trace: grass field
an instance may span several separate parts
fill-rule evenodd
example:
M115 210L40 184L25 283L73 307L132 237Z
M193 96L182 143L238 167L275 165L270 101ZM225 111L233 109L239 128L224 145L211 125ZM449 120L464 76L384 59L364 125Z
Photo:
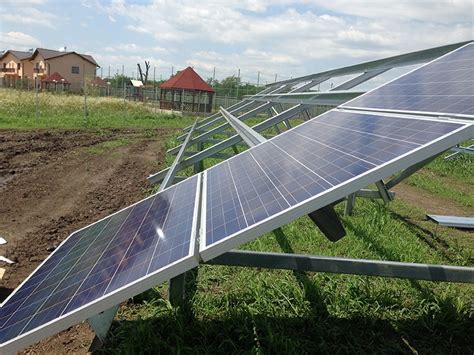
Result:
M84 115L84 96L47 93L38 93L38 106L36 106L36 97L34 92L8 89L0 89L0 128L19 128L23 129L34 128L118 128L122 127L139 128L147 128L160 127L177 128L181 126L192 124L193 119L188 117L179 117L175 114L167 114L155 113L153 109L142 104L115 98L87 97L87 116Z
M470 354L474 353L474 287L468 284L442 283L332 274L203 265L187 274L187 298L182 308L172 308L167 299L167 283L135 297L120 308L119 314L113 324L108 342L99 352L114 353L356 353ZM336 243L329 242L306 216L246 244L241 248L262 251L277 251L371 259L470 266L474 265L474 239L472 233L439 227L425 220L426 209L399 199L387 205L380 202L359 199L352 216L342 218L348 235ZM153 128L162 126L185 127L193 121L189 118L174 120L151 113L138 105L127 104L127 116L123 115L123 103L115 100L90 99L90 122L84 126L79 97L44 96L41 121L35 119L32 94L0 91L0 128L58 127L62 128L129 127ZM410 186L426 193L440 203L447 200L462 211L472 211L474 191L474 159L465 155L448 162L439 157L407 181ZM118 140L95 148L91 153L98 154L103 150L126 145L128 141ZM23 105L15 102L11 95L23 95L28 98ZM218 160L208 159L204 167L212 166ZM171 139L167 145L172 146L177 140ZM342 213L343 205L338 205L337 210ZM171 164L172 160L169 156L166 163Z

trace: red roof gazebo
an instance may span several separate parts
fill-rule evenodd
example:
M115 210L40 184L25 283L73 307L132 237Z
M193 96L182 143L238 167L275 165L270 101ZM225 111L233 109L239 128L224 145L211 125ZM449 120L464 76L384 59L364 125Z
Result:
M52 90L50 89L57 91L58 87L62 89L63 90L68 90L71 83L61 76L58 72L54 72L54 73L41 80L41 86L43 89Z
M161 92L160 95L160 109L175 110L189 112L211 112L213 99L213 96L215 92L191 67L189 67L182 71L181 71L167 81L160 85Z

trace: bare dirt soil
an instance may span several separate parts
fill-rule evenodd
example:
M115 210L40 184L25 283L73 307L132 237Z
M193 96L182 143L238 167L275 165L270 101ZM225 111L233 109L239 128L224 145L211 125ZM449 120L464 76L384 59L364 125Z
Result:
M46 130L28 131L0 130L0 236L7 240L8 244L0 246L0 254L13 260L16 264L0 266L6 269L0 284L0 302L16 287L53 251L56 246L72 232L145 197L148 186L146 178L150 173L158 171L164 161L165 141L174 131L158 129L149 131L126 129L96 131L84 130ZM25 353L86 353L94 336L85 322L28 348Z
M449 215L464 216L468 217L472 215L472 211L467 207L461 206L454 201L449 199L434 195L429 192L413 186L403 183L396 186L393 190L396 194L396 198L399 198L408 203L423 209L427 211L430 214Z

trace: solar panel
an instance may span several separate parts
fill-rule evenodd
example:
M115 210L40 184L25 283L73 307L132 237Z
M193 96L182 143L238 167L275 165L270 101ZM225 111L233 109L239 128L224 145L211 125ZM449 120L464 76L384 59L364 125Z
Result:
M347 108L362 108L395 111L406 111L435 114L453 114L465 116L474 116L474 43L470 43L384 85L358 97L342 105Z
M205 199L201 216L202 234L200 246L201 257L206 261L228 250L291 221L296 218L325 206L370 184L447 149L473 134L473 126L468 124L389 114L375 114L333 111L326 113L205 171L203 195Z
M197 210L199 203L198 191L200 176L195 176L122 210L72 234L36 270L4 303L0 309L0 349L5 352L12 351L96 314L170 278L182 273L198 265L194 252L195 236L197 224Z

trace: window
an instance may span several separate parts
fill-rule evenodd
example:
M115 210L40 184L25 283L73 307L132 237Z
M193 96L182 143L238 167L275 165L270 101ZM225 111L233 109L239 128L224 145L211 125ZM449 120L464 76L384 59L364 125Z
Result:
M21 63L17 63L17 69L20 70L21 68Z
M72 66L72 74L79 74L79 67L77 66Z

